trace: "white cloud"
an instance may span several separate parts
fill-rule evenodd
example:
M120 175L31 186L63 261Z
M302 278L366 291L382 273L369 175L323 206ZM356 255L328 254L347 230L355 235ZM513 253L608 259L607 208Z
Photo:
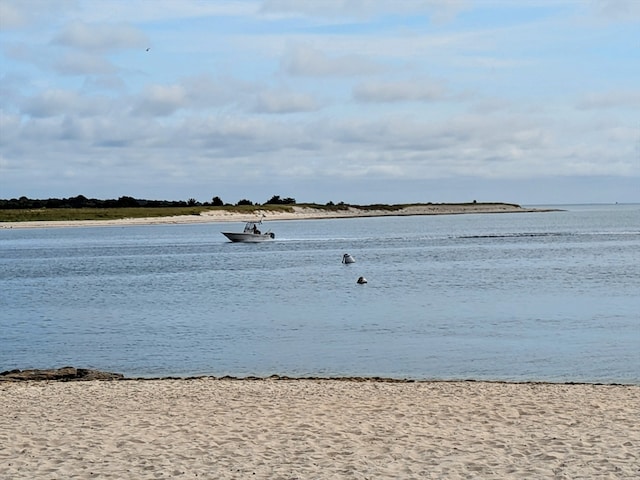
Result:
M640 110L640 90L636 91L624 90L615 90L613 91L594 93L589 93L582 96L577 103L577 107L584 110L595 109L622 108Z
M106 52L105 51L136 48L142 48L148 46L148 41L145 35L137 29L130 25L126 24L89 24L82 22L74 22L65 26L65 28L54 37L54 43L73 48L82 50Z
M320 50L310 46L299 45L291 48L286 52L281 62L281 67L286 73L296 76L350 76L365 75L379 72L383 70L382 66L361 55L349 55L329 56Z
M113 64L102 56L97 54L93 54L78 52L67 52L60 57L54 60L52 67L54 70L63 75L107 75L115 73L117 69Z
M220 76L214 76L207 74L199 74L201 75L192 76L181 79L180 83L185 90L190 106L196 110L222 106L228 106L242 104L246 104L249 97L256 91L257 87L254 83L237 79L228 75Z
M119 76L115 74L112 75L108 74L101 74L103 75L91 76L87 76L84 81L83 87L89 90L105 90L109 91L122 92L126 90L126 86L124 80Z
M447 97L447 92L445 88L441 83L430 80L424 80L420 81L397 81L393 82L377 81L370 81L358 84L354 87L353 94L354 98L358 101L365 102L408 102L412 101L427 102L442 100Z
M0 100L0 115L3 111L7 112L13 109L18 104L21 97L21 89L29 84L30 78L24 74L12 73L8 73L0 76Z
M594 8L597 15L612 21L640 21L640 3L636 0L596 0L593 5Z
M628 175L639 174L631 159L621 158L619 148L592 148L602 134L596 129L582 133L590 138L589 146L574 136L564 138L557 133L558 125L545 119L526 121L513 116L492 117L478 116L461 117L442 124L400 115L368 120L320 118L312 122L292 122L234 114L201 117L189 116L169 123L125 117L115 109L109 116L73 117L71 111L67 116L36 119L24 123L7 121L8 137L15 139L5 155L8 168L16 168L16 151L23 157L37 158L53 172L65 164L83 176L92 175L92 167L82 163L85 158L100 159L105 182L122 172L144 167L146 177L161 180L163 174L212 183L223 178L230 182L252 175L257 178L290 179L291 185L315 178L361 178L390 176L411 181L470 176L480 179L521 179L549 175ZM183 96L173 94L168 90L162 97L177 101ZM51 145L46 153L41 151L40 144ZM608 138L621 132L606 132Z
M471 104L470 111L475 114L489 114L499 112L508 111L513 108L513 103L503 98L497 97L484 97L486 98L481 98Z
M29 194L36 182L48 196L54 184L70 190L85 185L85 194L127 187L121 194L190 197L193 185L221 185L230 191L245 188L247 175L307 193L306 187L330 189L341 184L337 200L372 195L367 185L374 180L384 190L389 180L394 182L388 197L404 195L404 185L450 178L467 178L470 185L485 182L587 175L639 178L637 118L640 96L632 81L640 72L632 59L637 34L629 20L608 12L607 21L595 21L597 13L616 6L621 13L629 4L578 5L570 1L549 6L548 2L484 2L480 7L453 2L371 0L314 2L284 1L133 1L56 3L60 11L52 15L49 2L0 0L0 8L12 12L0 35L0 132L0 175L17 195ZM433 23L439 5L452 9L447 23ZM274 192L270 186L261 201L276 193L297 196L294 192Z
M137 115L168 116L182 109L187 110L194 115L198 112L214 112L220 110L241 110L268 113L284 113L292 111L308 111L316 108L312 98L304 94L266 89L260 85L228 77L215 77L205 74L195 76L179 79L175 83L164 85L147 85L142 93L131 101L135 106L132 112Z
M0 3L0 30L11 30L42 23L76 6L76 0L2 0Z
M143 93L142 97L134 108L134 113L139 115L162 116L167 116L172 114L178 110L187 106L187 95L183 87L176 85L162 86L164 85L153 85L146 88Z
M286 0L265 0L262 5L260 11L265 14L277 14L300 15L323 18L329 18L366 19L380 15L391 14L405 14L428 13L437 21L448 20L467 7L468 2L461 0L380 0L334 0L312 1Z
M19 9L17 3L6 1L4 2L0 2L0 28L3 29L17 28L25 25L28 21L27 16L25 11Z
M154 0L132 1L95 1L91 0L87 2L81 2L78 6L81 17L92 22L120 22L145 23L175 21L185 22L195 19L218 17L245 17L255 15L259 8L259 0L217 0L213 1L191 0Z
M105 97L89 97L67 90L54 89L45 91L25 100L22 110L25 114L34 117L50 117L62 115L73 116L82 116L103 115L108 112L110 100Z
M290 113L314 111L319 109L319 105L315 98L310 95L296 92L278 91L267 91L258 94L254 110L263 113Z

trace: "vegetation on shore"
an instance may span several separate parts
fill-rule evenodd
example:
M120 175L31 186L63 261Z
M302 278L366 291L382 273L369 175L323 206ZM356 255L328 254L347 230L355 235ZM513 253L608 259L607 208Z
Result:
M282 199L278 196L274 196L263 205L243 199L234 205L223 203L217 196L209 203L199 203L192 199L186 202L141 200L137 200L131 197L121 197L117 200L97 200L79 196L66 199L32 200L25 197L18 199L4 200L0 199L0 222L53 221L108 220L131 218L149 218L192 215L199 215L206 211L226 211L235 213L250 214L258 211L293 212L293 206L329 211L338 211L353 208L368 211L397 211L412 206L435 204L390 204L353 205L329 202L325 205L310 203L298 203L292 198ZM480 205L475 202L455 204L460 206L469 205Z
M0 199L0 222L53 221L104 220L112 220L130 218L152 218L191 215L200 215L203 211L214 210L228 210L241 213L252 213L256 208L252 201L241 200L235 205L226 204L218 197L214 197L211 202L201 203L192 198L187 201L148 200L124 196L117 199L102 200L88 198L80 194L79 196L60 199L55 198L43 200L24 197L17 199L4 200ZM273 205L266 205L259 208L280 209L288 202L296 203L294 199L285 199L281 200L279 196L274 196L271 200L278 202Z
M94 208L98 209L129 208L173 208L196 207L215 207L246 206L261 205L246 199L239 200L235 205L223 202L220 197L213 197L211 201L202 203L193 198L186 201L181 201L137 199L129 196L123 196L116 199L109 199L105 200L93 198L88 198L82 195L66 198L32 199L24 197L9 199L0 199L0 210L15 209L75 209ZM289 197L285 198L275 195L265 202L265 204L278 205L287 205L296 204L296 200Z

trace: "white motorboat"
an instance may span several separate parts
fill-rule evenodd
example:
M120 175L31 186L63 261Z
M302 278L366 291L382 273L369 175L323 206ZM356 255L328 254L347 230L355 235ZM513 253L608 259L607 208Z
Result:
M270 231L262 232L259 227L263 224L261 220L259 221L246 222L243 232L220 232L232 242L254 243L275 239L275 234Z

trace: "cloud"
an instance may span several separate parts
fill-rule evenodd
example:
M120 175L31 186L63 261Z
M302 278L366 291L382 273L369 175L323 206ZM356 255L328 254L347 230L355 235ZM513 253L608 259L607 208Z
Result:
M346 201L354 191L375 201L366 185L373 179L394 181L398 189L384 194L403 196L403 182L459 177L475 180L587 175L639 176L637 113L640 93L630 79L637 77L638 64L631 61L637 33L629 19L634 3L601 2L583 6L570 1L552 5L534 0L521 3L489 2L455 15L471 3L411 0L243 1L158 0L121 2L0 0L2 30L0 40L0 116L2 177L16 195L30 194L37 176L46 195L54 195L49 178L57 178L69 197L79 183L94 193L129 187L120 194L189 197L192 185L222 185L242 199L247 174L302 191L320 178L326 190L339 183ZM450 13L449 23L434 24L435 16ZM61 172L68 172L72 181L65 184Z
M636 21L640 20L640 3L636 0L596 0L593 4L593 6L597 15L602 18L614 21Z
M255 104L254 111L260 113L286 113L307 112L314 111L319 109L319 105L315 98L310 95L302 93L281 91L267 91L258 94Z
M441 83L428 80L422 81L409 81L395 82L373 81L361 83L355 86L353 90L353 96L356 101L363 102L409 102L413 101L424 102L431 102L445 99L448 96L446 90Z
M469 2L462 0L455 1L421 0L334 0L312 1L286 0L265 0L259 11L264 14L278 14L299 15L322 18L331 18L366 19L387 14L401 15L410 14L429 13L435 21L447 20L451 19L459 12L467 8Z
M576 150L581 144L581 139L574 136L562 139L556 132L558 126L546 119L530 119L513 115L487 117L483 115L457 116L446 122L431 123L428 118L395 115L385 118L373 119L366 121L348 121L335 122L323 131L317 130L318 135L323 134L332 139L337 151L333 152L339 158L348 155L350 160L342 168L351 175L358 176L373 170L393 172L395 177L432 179L463 175L474 176L478 178L523 178L543 174L547 175L590 174L597 170L601 172L622 174L626 172L619 162L609 163L609 159L617 158L618 152L598 152L593 157L586 147L583 151ZM556 155L573 158L572 163L558 162ZM324 168L330 168L337 165L337 160Z
M8 111L18 106L21 98L21 90L29 85L30 79L27 75L10 72L0 76L0 112L4 111Z
M167 86L159 85L153 85L146 88L141 98L138 102L134 109L134 113L138 115L163 116L167 116L172 114L178 110L187 106L187 94L182 86L178 85L171 85Z
M484 97L486 98L481 98L474 102L470 107L471 113L476 114L490 114L498 112L507 111L513 108L513 103L503 98L497 97Z
M60 32L54 37L53 43L76 49L91 51L102 51L100 52L126 49L141 48L148 45L148 41L145 35L135 28L130 25L122 23L116 24L89 24L82 22L74 22L69 24Z
M51 89L40 93L23 101L22 110L23 113L32 117L44 118L62 115L72 116L81 116L104 115L109 109L109 101L106 97L84 96L72 91L57 89Z
M640 109L640 91L622 90L616 90L599 93L591 93L583 95L578 101L577 108L584 110L599 109L617 108Z
M256 91L257 87L254 83L237 79L227 75L217 76L213 76L204 72L203 74L195 75L178 80L185 90L188 101L190 106L195 109L200 110L214 107L235 105L247 103L247 99Z
M38 24L50 20L53 16L58 15L72 8L77 3L73 0L2 0L0 3L0 31L5 30L11 30Z
M376 73L383 71L383 67L363 56L359 55L343 55L331 57L327 55L320 50L309 46L296 46L287 51L281 62L281 67L286 73L296 76L314 76L318 77L333 76L355 76Z
M69 52L54 60L52 67L55 71L63 75L106 75L115 73L117 69L113 64L100 55L80 52Z
M133 114L147 116L168 116L182 109L188 109L194 116L199 112L214 111L221 108L244 110L254 110L261 105L264 112L269 108L268 96L261 102L256 102L256 93L265 88L252 83L228 77L216 77L206 74L202 74L179 79L172 84L162 85L147 85L143 91L131 101L134 105ZM290 107L293 107L293 99L289 99ZM270 105L275 108L275 98ZM302 107L301 99L297 99ZM280 105L284 108L284 102Z
M312 95L281 89L271 89L255 84L231 78L214 78L208 75L200 75L183 79L173 84L167 85L155 85L147 86L143 92L133 102L135 106L132 111L134 115L151 116L169 116L182 109L188 110L193 114L198 111L211 113L223 109L227 112L233 110L251 113L258 113L281 114L316 111L320 108L320 104Z
M410 116L398 114L367 118L323 116L305 120L288 116L268 117L229 112L199 115L185 111L171 119L127 116L124 102L105 107L103 99L78 95L56 97L56 105L69 105L65 115L32 118L25 122L9 118L2 123L3 137L7 143L2 152L8 169L29 168L33 171L49 171L52 179L62 167L76 172L78 181L97 182L101 189L138 169L144 169L145 180L156 182L155 188L175 188L175 178L191 178L190 188L197 184L220 185L222 181L238 198L253 192L239 193L249 177L268 178L274 182L289 182L290 189L319 177L331 182L336 180L384 178L411 181L448 178L462 176L483 179L523 179L543 176L596 175L634 175L633 160L610 140L634 132L602 131L600 125L584 125L574 133L563 129L552 118L521 117L514 115L462 115L435 122L420 115ZM156 89L154 98L165 110L154 105L161 114L174 111L185 97L178 88ZM81 116L91 103L100 105L104 115ZM29 158L38 160L28 168L23 162ZM235 183L240 176L245 181Z
M126 85L123 79L119 75L102 74L104 75L91 76L87 76L84 81L83 88L90 90L105 90L117 92L125 91Z
M0 2L0 29L6 29L17 28L23 26L28 23L27 12L23 10L19 9L19 5L13 2L7 1L3 2Z
M198 19L219 17L250 16L255 14L259 7L260 0L219 0L213 1L191 0L162 0L100 1L91 0L84 2L80 1L78 7L81 11L81 17L92 22L127 22L136 23L173 22L177 21L187 22L193 19ZM77 3L77 0L69 0Z

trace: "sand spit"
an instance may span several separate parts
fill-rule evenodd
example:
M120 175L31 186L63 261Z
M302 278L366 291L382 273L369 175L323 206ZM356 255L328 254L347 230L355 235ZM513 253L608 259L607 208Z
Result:
M640 386L571 384L468 382L394 382L377 380L267 379L221 379L206 378L70 382L30 381L0 383L0 478L23 479L157 478L274 479L454 479L471 478L494 479L553 478L563 479L634 478L640 477Z
M511 204L499 203L477 203L475 204L434 204L414 205L399 209L368 209L353 207L337 210L332 210L300 206L293 206L290 212L256 209L252 214L240 213L228 210L212 210L203 212L199 215L189 215L165 217L131 218L112 220L52 221L6 222L0 223L0 228L42 228L96 226L115 226L169 224L192 224L224 222L244 222L254 220L263 216L265 220L291 220L345 218L389 216L430 215L441 215L487 213L504 213L545 212L551 210L545 209L530 209Z

